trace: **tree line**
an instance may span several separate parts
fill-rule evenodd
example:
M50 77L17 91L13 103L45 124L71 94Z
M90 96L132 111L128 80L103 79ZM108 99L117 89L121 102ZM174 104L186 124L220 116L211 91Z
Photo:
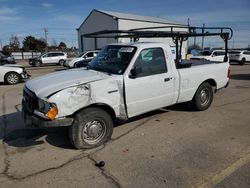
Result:
M40 52L48 50L64 50L68 47L67 46L64 42L60 42L58 46L55 41L54 43L53 41L53 45L47 45L46 41L43 39L38 39L32 36L27 36L23 39L22 43L22 47L20 47L21 45L19 40L17 36L11 36L9 42L9 44L4 46L2 50L5 51L9 52L28 51L38 51Z

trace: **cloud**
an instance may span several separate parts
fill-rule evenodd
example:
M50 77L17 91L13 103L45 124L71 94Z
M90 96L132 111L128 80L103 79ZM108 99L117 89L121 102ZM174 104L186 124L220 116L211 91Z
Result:
M12 22L20 19L17 15L16 17L17 11L18 10L14 8L10 8L5 7L1 8L0 9L0 22L3 24Z
M82 22L83 21L81 17L74 15L58 15L54 18L56 21L65 22L71 23L75 24L78 24Z
M17 9L13 8L9 8L5 7L1 8L0 6L0 16L3 16L10 15L10 16L17 13Z
M50 8L54 6L54 4L48 3L42 3L42 6L45 8Z

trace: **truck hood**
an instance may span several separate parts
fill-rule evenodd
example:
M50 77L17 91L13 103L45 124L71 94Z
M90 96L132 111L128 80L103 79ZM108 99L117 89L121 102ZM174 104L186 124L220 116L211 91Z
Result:
M24 66L19 64L5 64L2 66L7 67L21 68L24 68Z
M104 73L91 70L84 69L80 68L82 69L74 69L68 70L52 73L32 79L27 82L25 86L30 90L35 93L38 97L43 99L56 92L66 88L86 83L104 79L110 77L110 76Z

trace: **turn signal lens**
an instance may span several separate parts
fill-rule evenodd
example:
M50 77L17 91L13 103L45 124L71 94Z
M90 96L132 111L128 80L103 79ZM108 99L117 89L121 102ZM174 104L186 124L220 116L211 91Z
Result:
M55 107L50 108L50 109L46 115L47 115L47 116L50 120L54 120L55 118L58 113L58 108L54 106Z

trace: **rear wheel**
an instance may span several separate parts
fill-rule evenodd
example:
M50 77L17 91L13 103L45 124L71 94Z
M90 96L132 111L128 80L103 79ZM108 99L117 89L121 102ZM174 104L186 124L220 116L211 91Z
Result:
M243 57L239 64L242 65L244 65L246 61L245 57L244 59Z
M192 103L195 109L201 111L208 109L211 104L213 100L213 96L214 92L212 87L209 83L205 82L204 83L200 85L196 92L194 97L192 101Z
M65 61L64 60L60 60L59 63L59 65L63 66Z
M5 82L11 85L13 85L19 83L21 79L19 74L15 72L10 72L6 74L5 77Z
M40 67L42 64L42 62L40 61L35 61L34 66L36 67Z
M113 121L110 115L104 110L100 108L89 108L81 111L77 114L71 127L70 126L69 135L70 139L72 143L75 147L79 149L86 148L93 148L98 146L108 141L111 137L113 130Z

